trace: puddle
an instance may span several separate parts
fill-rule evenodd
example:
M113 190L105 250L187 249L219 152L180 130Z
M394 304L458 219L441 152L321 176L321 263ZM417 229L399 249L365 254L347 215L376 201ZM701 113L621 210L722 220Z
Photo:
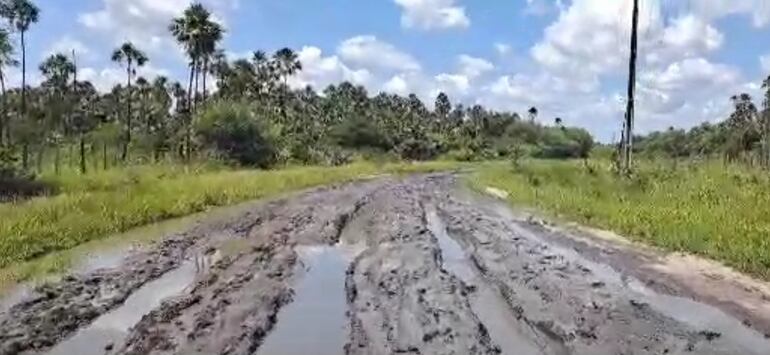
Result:
M540 241L556 254L561 255L569 262L582 265L590 269L594 277L601 281L618 288L618 294L626 293L636 301L648 304L651 308L677 321L690 326L696 331L715 331L722 335L712 342L716 343L727 341L733 346L742 347L746 354L753 354L760 349L770 349L770 340L760 333L746 326L740 321L716 307L687 298L679 297L658 293L636 278L620 273L609 265L595 262L582 256L575 250L545 242L543 239L517 223L517 218L506 208L499 206L495 209L501 217L508 219L507 224L517 233L528 239Z
M262 355L303 355L307 354L324 355L340 355L347 341L347 307L345 289L346 272L355 252L351 248L343 246L331 247L314 247L299 246L297 251L306 270L295 289L294 301L279 311L277 324L256 353Z
M466 284L475 286L476 290L470 297L471 308L486 328L494 344L498 346L504 355L528 354L542 354L545 348L536 343L537 335L530 329L519 322L507 303L498 292L487 284L474 270L466 254L461 245L447 234L445 226L434 208L426 208L426 217L430 231L437 239L442 255L443 266L446 271L458 277Z
M122 306L98 318L89 326L81 330L72 337L61 343L46 354L50 355L103 355L107 346L112 344L117 349L131 327L140 321L143 316L161 305L163 300L182 293L192 284L196 275L197 262L188 261L175 270L171 271L160 278L145 285L131 295Z

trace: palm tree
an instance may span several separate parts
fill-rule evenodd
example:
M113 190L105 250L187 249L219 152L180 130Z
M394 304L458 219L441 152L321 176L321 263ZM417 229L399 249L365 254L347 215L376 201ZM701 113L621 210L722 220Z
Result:
M302 70L302 66L296 53L289 48L284 48L277 51L274 55L273 60L274 60L278 75L283 79L284 87L282 88L281 107L283 116L285 123L288 121L287 104L287 98L289 89L288 84L288 78L297 72Z
M31 25L38 22L40 11L38 7L28 0L4 0L0 5L0 16L8 20L12 28L16 29L20 35L20 43L22 54L22 67L21 112L22 116L26 115L26 96L27 92L26 83L26 40L25 36Z
M173 19L169 27L170 32L185 49L190 59L190 72L188 85L186 115L186 159L190 159L191 151L191 135L190 128L192 120L191 116L197 99L197 84L195 88L195 96L193 96L194 91L193 82L197 83L200 72L204 66L205 58L215 52L216 44L221 38L224 31L219 24L211 20L211 14L201 3L195 3L186 8L181 17Z
M145 65L148 60L147 56L130 42L126 42L114 51L111 58L115 63L125 63L126 67L127 81L127 87L128 93L126 98L127 112L125 139L121 157L124 162L127 158L129 146L131 142L132 118L131 96L132 92L131 81L132 77L136 74L136 67L141 67Z
M531 122L533 122L535 121L537 117L539 112L537 108L535 107L531 107L528 111L529 117Z
M5 67L15 67L20 63L13 57L14 51L13 46L10 42L9 35L7 31L0 29L0 95L2 95L2 109L0 112L0 146L3 146L7 142L9 145L11 140L8 118L8 105L5 78Z
M49 137L56 149L55 171L58 174L60 170L60 155L59 146L61 135L66 135L67 123L61 118L69 115L72 110L66 99L70 86L70 82L76 70L75 64L64 54L59 53L50 56L41 64L39 68L42 74L47 78L43 84L43 88L48 90L48 101L47 103L48 121L51 136Z
M202 59L202 72L203 78L202 82L203 96L203 101L207 100L207 79L208 75L211 70L210 66L212 62L216 62L218 56L224 56L222 52L217 50L217 45L222 39L224 32L222 26L215 22L211 21L207 21L204 25L200 48Z

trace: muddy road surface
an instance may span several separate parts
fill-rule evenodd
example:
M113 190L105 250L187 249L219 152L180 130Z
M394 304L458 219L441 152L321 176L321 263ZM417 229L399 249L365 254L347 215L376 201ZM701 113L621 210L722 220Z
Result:
M404 178L385 178L308 191L273 201L253 203L229 215L213 218L128 256L107 268L79 272L29 291L17 301L0 309L0 354L245 354L249 355L338 354L593 354L770 354L770 293L766 284L737 277L694 261L672 262L671 257L627 243L550 225L514 213L497 202L467 191L453 174L439 174Z

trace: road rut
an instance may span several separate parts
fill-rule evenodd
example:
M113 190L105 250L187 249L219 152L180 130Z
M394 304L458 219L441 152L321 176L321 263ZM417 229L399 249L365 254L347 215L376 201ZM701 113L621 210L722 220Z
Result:
M770 354L769 320L745 307L727 307L696 291L666 292L685 289L681 282L641 267L641 252L616 250L600 243L586 245L586 235L578 236L518 217L494 201L468 193L451 173L397 178L388 177L307 191L270 202L256 203L225 218L211 219L132 255L116 266L74 274L36 288L22 300L0 312L0 354L58 354L64 349L90 354L234 354L284 355L308 353L329 354L755 354ZM141 304L142 297L175 272L188 275L161 304ZM141 310L132 323L111 327L114 318L131 310ZM324 336L313 336L313 328Z

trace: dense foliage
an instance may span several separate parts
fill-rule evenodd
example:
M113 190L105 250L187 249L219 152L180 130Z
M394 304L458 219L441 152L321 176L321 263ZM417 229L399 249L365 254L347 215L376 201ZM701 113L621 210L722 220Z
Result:
M531 161L514 170L507 164L495 164L478 170L472 181L481 190L492 187L506 191L512 202L555 214L583 224L608 229L642 242L674 251L688 252L718 260L738 269L768 279L770 275L770 240L767 232L770 228L770 180L764 171L748 167L744 164L725 164L716 160L699 163L683 162L675 168L665 160L651 161L642 159L637 162L634 175L627 179L619 179L612 173L607 160L590 160L586 163L561 161Z
M732 114L725 121L714 124L707 122L688 130L670 128L663 132L655 132L637 139L637 151L649 156L657 156L661 155L674 158L720 156L729 161L739 161L766 166L770 166L770 75L763 83L764 96L761 107L757 106L749 94L744 93L730 97L734 107Z
M232 163L265 168L277 163L342 164L358 156L382 156L412 160L429 160L442 155L460 160L471 160L526 155L556 158L585 158L593 145L592 137L584 130L564 127L560 118L551 127L536 123L537 109L531 108L527 120L514 113L492 111L480 106L453 105L447 95L440 92L432 108L413 94L406 97L384 93L376 94L347 82L332 85L317 93L313 88L294 89L290 84L292 76L303 69L297 54L287 47L270 55L257 50L250 58L228 59L220 45L225 30L202 4L194 3L169 24L169 30L189 57L189 76L184 84L165 77L147 78L137 76L137 69L153 60L134 44L126 42L111 53L111 59L125 70L125 81L108 92L98 92L90 82L78 80L75 53L60 53L49 56L38 68L45 79L40 86L6 89L4 72L8 67L21 65L23 77L27 77L24 34L38 19L41 11L29 0L0 0L0 13L7 21L6 29L0 32L0 80L2 86L2 109L0 113L0 145L22 170L40 172L52 166L57 175L66 163L84 173L90 170L150 161L188 161L216 157Z

